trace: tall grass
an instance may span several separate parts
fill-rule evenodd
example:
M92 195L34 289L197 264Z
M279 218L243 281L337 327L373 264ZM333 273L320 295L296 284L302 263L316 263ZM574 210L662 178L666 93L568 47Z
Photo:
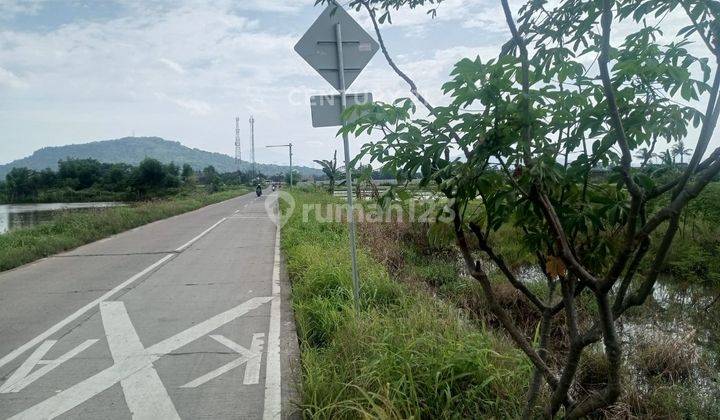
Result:
M465 321L458 311L421 293L415 292L391 278L385 268L361 248L359 254L362 299L359 313L354 312L346 227L342 224L317 222L310 213L308 222L303 222L302 211L296 210L282 232L282 243L292 284L292 294L302 353L302 399L299 403L306 417L319 418L461 418L517 417L521 410L530 368L524 358L503 341ZM294 192L298 209L307 203L320 204L333 201L329 195Z
M15 230L0 236L0 271L8 270L50 255L64 251L155 221L183 213L226 200L247 192L246 188L209 194L198 191L178 196L170 199L141 203L123 207L107 208L81 212L67 212L59 215L51 221L33 227Z

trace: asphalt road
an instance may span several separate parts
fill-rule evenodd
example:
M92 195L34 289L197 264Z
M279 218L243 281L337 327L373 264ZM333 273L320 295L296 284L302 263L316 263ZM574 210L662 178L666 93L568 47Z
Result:
M266 212L266 203L274 209L273 199L250 194L169 219L165 219L5 273L0 273L0 418L25 419L63 418L82 419L233 419L286 418L292 415L297 351L297 343L279 251L279 231Z

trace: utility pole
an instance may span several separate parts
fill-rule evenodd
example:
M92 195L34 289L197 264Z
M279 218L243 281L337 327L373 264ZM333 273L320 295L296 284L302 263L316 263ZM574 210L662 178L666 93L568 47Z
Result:
M239 123L240 119L239 117L236 117L235 150L235 159L236 167L238 171L240 170L241 158L241 150L240 131L240 127Z
M254 128L255 120L252 114L249 120L251 127L251 154L252 162L253 174L253 178L257 177L256 166L255 154L254 135Z
M292 149L294 145L290 142L289 144L277 145L272 145L266 146L267 148L288 147L289 149L290 174L289 179L290 177L290 187L292 187L293 183L293 163L292 159L293 155Z

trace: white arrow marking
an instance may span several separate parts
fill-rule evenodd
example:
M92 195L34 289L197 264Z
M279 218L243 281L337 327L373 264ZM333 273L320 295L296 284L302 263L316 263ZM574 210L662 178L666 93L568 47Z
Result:
M118 285L103 295L79 309L44 332L0 359L0 367L3 367L14 360L22 354L44 341L97 306L102 302L106 301L123 289L127 287L176 256L178 254L168 254L150 266L128 279ZM201 239L211 231L227 219L223 218L212 226L188 242L176 249L178 253L185 250ZM143 228L141 227L132 230L134 231Z
M146 352L137 334L122 302L105 302L100 304L100 309L109 347L115 364L121 364L129 359L145 366L131 375L121 380L121 384L127 405L134 419L180 419L178 414L162 382L153 366L152 356Z
M61 365L63 363L82 352L97 342L97 338L86 341L54 360L40 360L53 346L58 341L54 340L50 340L43 342L0 388L0 393L15 393L20 391ZM36 365L45 365L31 374L30 373Z
M213 335L209 336L242 356L237 359L232 361L190 382L180 387L183 388L195 388L206 383L215 378L235 368L247 363L245 371L243 384L248 385L259 383L259 377L260 365L262 354L264 333L257 333L253 335L251 346L249 350L221 335Z
M87 401L91 398L116 384L145 369L161 357L188 344L255 309L272 299L271 297L255 297L227 311L217 315L176 335L145 349L145 355L141 357L129 357L120 361L116 361L114 365L22 412L12 417L13 420L24 419L32 420L40 418L45 419L54 418Z

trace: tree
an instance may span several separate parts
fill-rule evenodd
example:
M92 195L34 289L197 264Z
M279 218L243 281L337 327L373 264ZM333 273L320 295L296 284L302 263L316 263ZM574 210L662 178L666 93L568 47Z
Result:
M133 168L129 165L120 163L118 164L111 164L106 170L102 179L102 183L105 189L118 192L120 191L124 191L129 187L129 183Z
M202 181L207 187L210 192L215 192L219 191L221 184L220 178L214 166L210 165L203 169L202 174Z
M328 188L331 194L335 191L335 181L339 178L340 172L337 163L337 150L335 150L332 160L314 160L314 162L320 165L324 174L328 177L329 182L329 186Z
M59 161L59 166L58 177L66 186L80 190L90 188L101 179L102 166L100 162L94 159L69 159Z
M145 158L135 170L133 174L132 187L141 195L147 195L149 192L158 190L165 186L166 178L166 169L158 160L150 158Z
M650 149L646 147L637 150L635 157L641 161L641 166L645 166L650 162L651 162L653 158L657 157L657 155Z
M9 201L7 189L7 185L4 181L0 180L0 203L4 203L8 201Z
M184 163L182 169L181 178L182 182L186 184L189 183L194 175L194 171L191 165Z
M284 181L288 186L292 186L297 185L300 180L301 175L300 174L297 170L293 170L292 173L292 177L291 179L290 172L286 173L284 177ZM292 183L291 181L292 178Z
M377 187L373 181L373 167L370 165L364 165L360 164L357 169L356 174L356 179L357 185L356 194L358 199L361 199L362 197L363 186L369 189L371 198L376 199L380 198L379 192Z
M684 164L684 156L690 156L693 150L690 148L686 148L683 140L680 140L672 149L671 153L672 153L673 158L680 157L680 164Z
M178 188L180 185L180 170L178 166L172 162L163 167L165 172L164 185L165 188Z
M36 172L21 166L20 168L13 168L6 176L6 188L8 197L11 202L15 202L28 199L37 194Z
M362 152L406 180L421 172L421 185L434 187L448 198L455 240L469 272L479 283L491 311L516 345L536 368L529 387L525 417L533 417L543 383L550 389L544 408L546 417L554 417L563 409L565 418L583 418L614 403L623 389L620 370L624 350L615 325L629 309L642 305L652 292L678 228L683 209L720 171L720 147L706 154L720 111L720 71L708 64L720 60L716 5L709 2L679 2L675 0L603 0L591 2L562 1L552 6L545 2L530 1L521 8L517 22L507 0L500 0L510 39L493 60L464 59L457 63L442 91L452 98L450 106L434 107L392 59L379 26L390 19L391 9L441 3L436 0L349 0L349 6L368 13L386 60L430 116L415 117L417 109L410 99L364 105L347 111L364 116L342 130L356 134L380 131L384 139L364 145ZM666 182L632 167L632 154L659 141L676 142L687 137L690 124L700 128L696 148L686 168ZM542 295L519 281L493 243L494 233L504 224L524 232L523 244L535 255L546 280ZM474 252L473 242L540 316L536 345L498 302L495 285ZM600 341L607 366L606 385L600 392L584 394L574 387L580 361L589 346ZM661 44L659 15L686 13L686 23L671 42ZM586 295L597 308L586 312L591 325L583 329L578 320L579 300ZM614 170L609 182L591 183L590 173L598 164ZM686 47L694 35L708 47L708 57L694 57ZM552 344L551 328L560 326L570 339L568 348ZM612 31L618 24L632 23L631 33L616 42ZM689 106L670 99L678 93ZM704 113L692 107L707 102Z

